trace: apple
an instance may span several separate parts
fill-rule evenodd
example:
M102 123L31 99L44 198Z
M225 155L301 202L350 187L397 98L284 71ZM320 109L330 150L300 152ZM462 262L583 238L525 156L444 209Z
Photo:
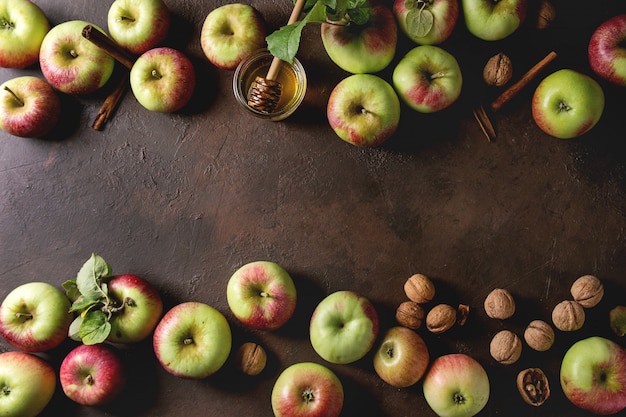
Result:
M525 20L527 12L527 0L461 0L465 23L467 28L471 34L483 40L490 41L502 40L515 32Z
M160 320L163 309L163 303L159 293L153 285L145 279L139 276L131 274L123 274L112 277L107 283L109 295L119 310L115 312L111 318L111 331L107 340L114 343L135 343L146 339L152 332Z
M320 31L323 45L330 59L342 69L353 74L362 73L375 73L381 71L389 65L393 59L396 51L397 41L397 25L394 14L389 7L381 4L371 6L370 19L366 24L360 25L355 24L345 25L330 23L322 23Z
M28 0L0 0L0 67L9 68L26 68L38 62L40 48L43 40L50 29L50 24L45 14L40 7Z
M275 330L285 324L291 317L295 310L297 298L296 288L290 275L278 264L268 261L257 261L243 265L230 278L227 285L227 301L231 310L237 319L248 326L260 330Z
M275 417L338 417L342 410L344 398L344 392L342 384L336 374L323 365L311 362L301 362L288 366L278 377L274 384L271 395L271 403Z
M457 23L459 14L459 0L395 0L392 9L402 32L413 41L419 44L426 45L440 44L449 38L453 31Z
M531 105L533 119L544 132L557 138L566 139L577 137L591 130L600 119L604 109L605 99L602 87L591 77L577 71L565 68L556 71L544 78L537 87L533 95Z
M209 61L220 69L234 70L241 61L255 52L266 47L265 39L267 32L264 20L260 13L250 5L238 3L230 3L216 8L207 15L201 29L200 40L202 50Z
M604 415L615 414L626 408L626 352L623 347L608 339L597 336L593 336L575 342L566 352L562 360L560 371L560 381L563 391L568 399L578 407L597 414Z
M170 12L163 0L114 0L109 9L107 19L109 34L119 45L131 52L138 55L156 47L167 38L170 26Z
M413 385L419 381L425 373L429 363L429 354L428 349L423 339L414 331L408 328L400 326L394 326L387 331L380 342L375 354L373 361L374 368L379 377L384 381L394 387L403 388Z
M392 75L392 82L401 99L411 108L421 113L433 113L447 108L457 100L461 93L463 82L462 72L455 57L441 47L433 45L421 45L410 50L397 64Z
M158 47L143 53L136 61L130 71L130 80L131 90L140 104L150 111L168 113L176 112L186 105L193 95L196 83L195 70L191 61L185 54L175 49L167 47Z
M377 337L379 328L379 317L372 303L366 298L352 291L345 290L332 293L323 299L316 307L310 320L310 341L315 351L326 361L337 364L346 364L354 362L364 357L371 349Z
M165 314L155 329L153 337L153 346L158 360L164 369L171 374L180 378L195 379L203 379L217 372L226 361L230 353L232 345L232 336L230 326L223 314L214 308L201 302L187 301L175 306Z
M29 282L14 288L5 298L0 306L0 333L8 343L17 349L28 352L43 352L54 348L61 344L67 336L68 329L72 320L72 316L69 312L70 306L70 301L61 290L48 283L42 282Z
M431 364L423 380L423 391L425 399L433 411L440 417L472 417L481 411L488 402L490 391L488 375L482 365L475 359L465 354L455 353L441 356L435 359Z
M33 76L19 76L3 83L0 87L0 128L9 134L20 137L37 138L45 136L57 125L61 111L60 99L50 84L40 78Z
M75 95L86 95L94 92L104 86L111 76L115 65L115 60L107 53L82 36L82 31L85 26L90 25L104 33L100 28L85 21L79 20L71 20L56 25L46 34L41 45L39 58L42 73L48 82L54 87L64 93Z
M0 415L5 416L34 417L38 415L46 408L53 396L56 388L56 374L52 366L40 357L25 352L7 351L0 354Z
M626 86L626 14L620 14L609 19L598 26L592 34L588 47L588 57L592 70L599 76L619 86Z
M108 345L102 344L86 345L82 344L76 347L67 354L60 365L59 376L61 386L66 396L78 404L90 406L101 406L111 402L119 395L126 383L126 377L123 364L117 353Z
M376 147L381 145L396 132L400 119L400 102L397 94L388 82L376 75L370 74L353 74L339 82L331 92L327 105L327 119L334 132L343 140L354 145L366 147Z

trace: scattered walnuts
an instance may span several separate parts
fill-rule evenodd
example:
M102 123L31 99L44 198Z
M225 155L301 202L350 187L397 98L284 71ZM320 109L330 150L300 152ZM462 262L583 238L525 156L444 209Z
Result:
M584 307L589 308L596 306L600 301L604 294L604 289L603 285L599 279L592 275L585 275L578 278L571 286L571 293L575 301L576 301Z
M585 315L584 308L578 302L571 300L564 300L555 306L552 312L552 320L556 328L562 331L574 331L579 329L583 326L585 319Z
M244 373L251 376L257 375L262 372L266 365L267 357L266 353L262 346L252 342L246 342L240 346L236 354L236 363L239 369Z
M422 274L415 274L409 277L405 283L404 288L406 294L409 299L419 304L424 304L432 300L435 294L435 287L431 280L426 276Z
M490 352L492 357L501 364L509 365L515 363L520 358L522 350L522 343L519 337L513 332L509 330L502 330L494 336L490 344Z
M555 334L553 329L549 324L542 320L532 320L526 328L524 334L524 338L529 347L537 351L546 351L552 347L555 339Z
M487 62L483 70L483 76L484 80L488 85L497 86L503 86L511 79L513 72L512 63L509 57L503 53L498 53L490 58Z
M433 333L442 333L453 327L456 321L457 312L455 308L447 304L439 304L431 309L426 316L426 328Z
M424 310L418 303L411 301L406 301L401 303L398 307L396 311L396 319L399 324L410 329L417 329L421 327L425 314Z
M488 294L484 302L484 307L487 315L492 318L499 319L506 319L510 317L514 314L516 308L514 299L510 292L505 289L497 288Z
M516 380L518 389L524 401L529 404L535 406L540 406L550 397L550 389L547 377L541 369L537 368L529 368L519 372Z

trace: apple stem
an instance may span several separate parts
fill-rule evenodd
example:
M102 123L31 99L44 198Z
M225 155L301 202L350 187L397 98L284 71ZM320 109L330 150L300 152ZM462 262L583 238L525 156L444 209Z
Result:
M136 20L132 17L126 16L119 16L116 20L119 22L127 20L128 21L134 22Z
M314 401L315 400L315 396L314 391L310 388L308 388L304 390L302 394L302 398L305 403L308 404Z
M77 58L78 56L78 52L77 54L76 50L72 49L69 51L69 55L73 58Z
M28 320L32 319L33 317L34 316L30 313L17 313L15 314L16 318L20 319L24 318Z
M266 298L270 296L269 293L265 292L266 291L261 291L259 295L262 297Z
M559 111L562 112L567 112L571 110L572 110L571 106L564 102L560 102L559 105Z
M154 68L151 72L151 74L154 78L159 79L163 78L162 77L162 75L155 69Z
M94 383L94 379L92 375L90 374L88 374L84 379L84 383L87 385L93 385Z
M184 339L183 342L184 345L189 345L194 343L193 339L194 338L188 337Z
M446 72L444 71L438 71L437 73L431 74L430 79L433 80L435 79L444 77L446 74Z
M24 102L7 86L4 86L4 90L10 93L18 103L20 106L24 106Z

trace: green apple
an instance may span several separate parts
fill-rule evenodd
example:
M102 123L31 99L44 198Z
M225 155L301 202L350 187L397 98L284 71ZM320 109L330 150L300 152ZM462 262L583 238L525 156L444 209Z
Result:
M429 354L428 349L423 339L414 331L408 328L400 326L394 326L387 331L380 342L376 351L373 361L374 368L379 377L392 386L400 388L408 387L418 382L424 374L429 364Z
M11 68L25 68L37 63L42 42L50 27L49 21L40 7L28 0L0 0L0 67Z
M345 290L334 292L323 299L316 307L310 320L310 341L315 351L326 361L337 364L345 364L354 362L364 357L371 349L377 337L379 328L379 317L372 303L366 298L352 291Z
M115 65L115 59L81 35L85 26L90 25L104 33L101 29L85 21L79 20L71 20L56 25L46 34L41 45L39 59L42 73L49 83L54 87L67 94L86 95L94 92L104 86L111 76Z
M342 69L353 74L362 73L375 73L381 71L389 65L395 55L397 43L397 25L393 13L389 7L382 4L371 6L370 17L368 22L362 25L358 24L345 25L330 23L321 23L321 36L324 47L330 59Z
M166 113L176 112L184 107L193 95L196 83L195 69L189 58L183 53L175 49L167 47L159 47L150 50L141 55L136 61L130 71L130 84L132 92L140 104L150 111Z
M560 381L563 391L568 399L578 407L600 415L616 414L626 408L626 351L623 347L609 339L597 336L593 336L577 341L567 350L562 360L560 371Z
M220 69L234 70L241 61L255 52L266 47L266 26L262 16L255 8L247 4L231 3L216 8L207 15L201 29L200 41L202 50L209 61Z
M188 301L175 306L165 314L155 329L153 337L153 346L157 359L166 371L180 378L197 379L203 379L217 372L225 363L230 353L232 346L232 336L230 326L223 314L214 308L204 303Z
M46 136L57 124L61 111L61 104L60 99L50 84L38 77L23 75L8 80L0 86L0 128L10 134L19 137L36 138Z
M527 12L527 0L461 0L465 23L467 28L471 34L483 40L490 41L495 41L504 39L516 31L521 25L525 19Z
M421 45L410 50L397 64L392 75L393 84L401 99L411 108L421 113L433 113L447 108L457 100L461 93L463 82L462 72L456 58L441 47L432 45Z
M400 102L396 93L389 83L376 75L370 74L353 74L339 82L331 92L327 105L327 119L334 132L343 140L354 145L366 147L376 147L381 145L396 132L400 119Z
M602 116L605 104L605 97L601 86L592 78L587 75L571 69L562 69L554 72L543 79L537 87L532 98L531 106L533 119L540 128L546 133L560 139L568 139L577 137L589 131L595 126Z
M107 18L108 28L111 38L124 48L133 53L139 55L157 46L166 39L170 26L170 12L163 0L115 0L110 6Z
M0 306L0 332L7 342L17 349L29 352L42 352L55 348L66 339L72 316L69 312L70 306L70 301L60 289L46 282L29 282L13 289L6 297Z
M38 415L46 408L53 396L56 388L56 375L52 366L41 358L30 353L9 351L0 354L0 416L13 417L34 417Z
M402 32L413 41L422 45L429 45L440 44L449 38L457 24L459 13L459 0L395 0L393 4L393 11Z
M471 417L477 414L484 408L488 401L490 392L490 386L488 376L482 365L473 358L465 354L446 354L437 358L432 362L423 380L423 391L425 399L433 411L440 417Z
M276 263L269 261L254 261L246 264L239 268L230 278L227 285L227 301L231 310L237 319L248 326L261 330L275 330L284 325L294 313L297 299L296 288L292 279L286 270Z
M338 417L343 407L344 397L343 385L335 373L323 365L311 362L301 362L291 365L282 371L274 384L271 395L271 403L275 417Z

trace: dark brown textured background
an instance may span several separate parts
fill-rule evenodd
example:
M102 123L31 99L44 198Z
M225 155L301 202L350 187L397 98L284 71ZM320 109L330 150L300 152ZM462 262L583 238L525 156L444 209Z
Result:
M452 352L469 353L486 367L492 383L491 399L481 415L589 416L568 403L558 384L559 361L570 343L590 335L602 335L625 344L608 329L608 311L617 304L626 304L625 90L599 80L606 94L606 109L600 122L589 134L566 142L546 136L533 123L529 102L537 79L493 118L499 136L494 143L486 142L470 112L476 101L489 102L502 91L483 86L481 68L490 56L501 51L512 57L515 80L552 49L560 55L541 76L566 66L591 75L585 49L590 35L599 23L626 10L622 0L592 3L554 0L558 16L551 28L537 32L531 22L537 3L532 1L527 23L509 39L491 43L472 38L460 20L452 37L441 46L456 55L465 76L462 96L450 109L427 116L403 107L399 132L380 149L360 149L340 141L326 123L325 103L334 85L346 75L329 60L322 47L318 26L307 26L299 56L308 74L309 86L304 105L287 121L275 123L254 119L237 106L231 88L232 72L214 69L203 56L199 42L200 28L208 12L230 1L166 0L174 19L167 44L184 51L195 63L199 81L194 99L181 113L167 115L147 112L128 92L111 122L100 133L89 128L109 87L91 97L63 97L63 122L46 141L0 136L0 297L27 281L42 280L58 285L74 276L93 251L103 256L117 273L138 273L156 284L168 308L182 301L203 301L221 310L232 324L235 345L249 339L262 343L271 355L267 370L256 379L239 376L230 361L218 373L202 381L180 380L164 372L155 360L150 341L121 350L131 379L120 400L102 409L75 406L59 392L43 415L88 416L271 415L270 391L281 369L300 360L327 364L341 379L347 392L343 416L434 416L422 396L420 383L401 391L384 384L374 373L370 356L354 364L339 366L326 363L315 354L308 340L308 320L316 304L331 291L349 289L371 298L379 311L384 329L394 324L394 308L405 299L402 287L407 277L418 272L432 277L437 289L436 302L469 304L472 310L467 325L436 337L420 329L433 357ZM249 331L235 321L226 304L225 287L230 276L241 264L260 259L275 260L292 273L300 298L295 316L284 328L272 333ZM570 283L583 274L596 274L608 289L602 304L588 311L584 329L570 334L558 332L553 349L539 354L526 346L518 363L508 366L497 365L488 354L489 339L500 329L512 329L521 336L527 323L536 317L549 321L552 307L568 297ZM38 0L52 24L79 18L104 27L110 1ZM523 404L514 383L517 372L531 365L544 368L552 385L552 398L539 409ZM486 318L482 305L485 295L496 286L512 291L519 306L513 318L503 321ZM248 1L262 13L271 31L288 20L291 1ZM401 34L395 61L381 76L390 81L393 65L413 46ZM22 74L40 74L37 67L26 70L0 70L0 82ZM72 345L70 341L46 356L56 367ZM10 349L2 340L0 350Z

